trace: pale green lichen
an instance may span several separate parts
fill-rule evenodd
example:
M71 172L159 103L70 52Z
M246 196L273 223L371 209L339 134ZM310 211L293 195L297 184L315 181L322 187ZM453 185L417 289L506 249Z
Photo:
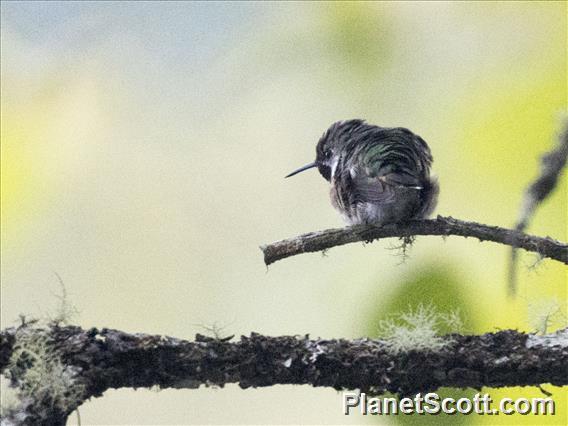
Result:
M549 299L542 299L529 303L527 307L527 316L530 327L536 333L544 335L552 329L560 328L566 326L567 322L566 307L561 304L556 298L551 298Z
M54 315L49 316L48 320L54 324L60 324L67 325L71 323L75 318L78 314L78 310L71 302L65 285L62 279L58 273L54 272L59 284L60 288L59 294L52 294L58 301L57 305L55 309Z
M49 401L50 405L66 412L76 407L83 399L85 388L77 379L76 371L71 367L63 364L57 352L54 348L47 330L26 326L18 328L12 354L5 372L13 389L15 389L19 400L23 401L30 397L35 401Z
M415 242L416 238L415 236L403 236L398 239L402 242L398 245L391 245L387 248L396 252L395 255L401 258L401 259L398 265L404 264L410 257L410 250Z
M213 322L211 325L202 323L200 324L193 324L196 326L204 330L205 332L210 334L214 338L218 340L222 340L226 339L230 336L224 331L233 323L229 323L222 325L218 324L218 322Z
M10 380L2 374L0 376L0 417L3 418L8 416L8 414L18 409L20 399L17 391L14 387L10 386Z
M459 310L455 310L447 313L439 313L440 320L451 332L460 333L464 332L464 323Z
M2 377L2 400L0 405L2 410L2 417L6 417L8 413L16 410L28 400L43 401L47 404L64 412L76 407L84 399L85 389L84 385L77 380L77 374L73 367L64 365L53 345L49 330L62 324L69 324L70 320L77 314L76 308L70 303L67 291L60 276L56 273L61 289L59 294L54 295L58 301L54 315L48 316L42 320L27 320L21 315L21 324L15 334L15 341L10 359Z
M390 353L395 354L405 353L411 351L428 351L437 352L449 345L454 341L449 337L444 337L440 335L440 329L444 326L456 332L460 331L463 327L463 323L458 312L444 313L437 312L432 305L420 305L415 309L409 309L409 311L379 322L379 334L385 347Z

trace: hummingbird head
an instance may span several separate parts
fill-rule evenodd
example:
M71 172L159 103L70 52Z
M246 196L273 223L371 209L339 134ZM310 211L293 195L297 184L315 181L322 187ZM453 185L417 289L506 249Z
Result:
M333 123L324 133L319 140L316 147L316 160L294 171L285 177L288 178L308 169L317 167L320 173L326 180L330 181L339 160L340 154L349 142L354 131L355 131L365 124L364 120L358 119L351 119L353 120L340 121Z

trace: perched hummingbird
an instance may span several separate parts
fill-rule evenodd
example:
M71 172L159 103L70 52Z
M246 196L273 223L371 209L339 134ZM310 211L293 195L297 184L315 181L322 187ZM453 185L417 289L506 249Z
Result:
M436 179L430 176L430 167L433 160L429 147L423 139L406 128L385 128L369 124L359 118L333 123L319 140L316 149L316 161L300 168L285 177L290 177L305 170L316 167L324 178L331 183L331 202L349 225L371 223L381 225L428 217L434 209L437 202L439 187Z

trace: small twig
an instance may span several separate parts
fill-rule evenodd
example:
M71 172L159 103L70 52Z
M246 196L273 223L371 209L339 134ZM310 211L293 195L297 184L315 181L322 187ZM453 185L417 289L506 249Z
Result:
M555 188L564 168L565 168L568 156L568 120L558 138L558 142L555 148L541 157L541 162L540 173L530 186L526 189L515 229L522 232L526 229L537 208L549 195ZM516 294L517 280L517 251L515 246L512 246L509 265L508 286L509 295L513 296Z
M517 230L525 230L536 209L549 194L553 191L566 164L568 157L568 121L559 136L557 146L552 150L541 157L541 164L540 173L536 180L528 187L525 193L516 227Z
M481 241L489 241L521 248L531 252L535 252L544 257L553 259L568 265L568 244L548 238L528 235L516 230L470 222L463 221L449 217L439 216L433 220L410 221L403 223L382 226L370 225L359 225L337 229L332 229L311 233L261 246L264 256L265 265L268 265L282 259L299 254L319 251L346 244L361 241L369 242L380 238L405 237L420 235L475 237Z

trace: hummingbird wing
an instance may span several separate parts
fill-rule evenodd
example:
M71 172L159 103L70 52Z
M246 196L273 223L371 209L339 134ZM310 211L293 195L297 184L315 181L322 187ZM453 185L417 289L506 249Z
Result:
M395 201L395 188L404 188L421 190L429 177L429 169L432 159L429 149L423 139L406 129L400 128L379 128L367 141L359 141L352 151L352 155L345 162L343 166L339 168L342 172L341 179L349 190L351 203L364 202L372 202L387 203Z

